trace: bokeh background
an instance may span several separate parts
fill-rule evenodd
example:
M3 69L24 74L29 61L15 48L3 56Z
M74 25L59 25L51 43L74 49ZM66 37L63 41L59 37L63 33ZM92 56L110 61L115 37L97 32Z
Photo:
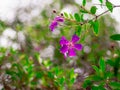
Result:
M100 18L100 31L98 36L97 37L91 33L87 33L83 32L83 38L81 34L81 42L84 46L82 51L78 52L76 57L65 60L63 56L59 51L60 47L59 44L59 40L62 35L63 35L70 39L72 32L70 32L70 28L66 28L66 32L61 29L62 25L53 32L52 33L49 29L49 25L50 23L56 15L53 12L54 9L59 14L65 12L73 14L77 12L79 12L79 6L82 5L82 0L0 0L0 56L0 90L4 87L6 86L8 89L3 89L6 90L18 90L17 88L21 87L21 89L19 90L23 90L26 88L28 90L32 87L33 88L48 88L47 85L48 84L55 86L49 78L45 79L46 72L50 72L51 71L45 70L50 67L56 71L56 67L61 70L65 69L68 73L73 71L74 72L79 74L75 80L73 81L78 84L73 84L75 85L79 84L80 87L81 83L77 83L78 82L83 82L85 77L87 77L93 71L90 66L94 64L98 65L98 60L101 56L107 59L111 58L111 57L116 55L116 53L113 47L111 46L114 46L119 49L119 42L115 42L111 40L110 40L109 36L116 33L120 33L120 8L115 8L112 13L108 13L101 17ZM92 5L96 5L99 9L97 10L97 14L99 14L107 9L103 6L102 8L99 4L99 0L88 0L86 7L89 10ZM120 1L118 0L108 0L110 1L114 4L116 5L120 5ZM22 76L18 75L17 78L13 74L13 72L19 72L17 73L22 72ZM29 70L27 69L28 71L26 71L26 67L31 68L30 72L34 72L33 73L28 76ZM38 80L34 80L33 78L37 75L39 75ZM37 82L36 86L30 84L34 81ZM10 74L10 79L7 80L10 81L6 83L6 79ZM23 61L27 58L28 59L28 63L27 64ZM22 81L21 78L23 77L24 73L24 71L26 76ZM45 89L45 90L57 90L55 89L50 89L51 88L49 85L49 89ZM63 76L66 75L64 71L62 72ZM90 17L86 15L84 18L88 18ZM18 66L17 70L14 66ZM70 82L66 80L66 84ZM18 86L17 83L22 83ZM44 72L43 76L40 74ZM59 77L62 75L60 74L57 76ZM67 86L70 87L71 83ZM41 64L43 61L43 67ZM38 73L36 75L36 72L40 72ZM35 67L35 71L34 71L34 67ZM40 90L44 90L44 89L40 89ZM5 80L2 79L5 78ZM27 76L29 77L28 79ZM70 78L65 78L68 79Z

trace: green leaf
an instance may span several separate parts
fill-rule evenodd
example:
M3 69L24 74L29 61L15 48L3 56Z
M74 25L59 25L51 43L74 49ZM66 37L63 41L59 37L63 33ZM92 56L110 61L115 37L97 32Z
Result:
M105 70L105 62L103 58L101 58L99 63L100 67L100 68L102 71L103 73Z
M71 85L72 84L75 82L75 78L71 78L70 81Z
M115 58L115 62L114 69L114 75L117 76L119 72L117 71L119 71L120 61L120 57L116 57L118 58Z
M120 82L110 82L109 84L112 88L116 89L120 88Z
M107 90L102 86L92 86L92 89L90 90Z
M76 21L79 22L80 22L80 17L78 13L75 13L74 16Z
M111 60L107 60L107 62L105 62L111 66L114 66L116 64Z
M102 2L103 4L103 0L99 0L101 4Z
M88 11L81 9L80 8L80 12L83 13L88 13Z
M69 14L71 19L74 19L73 15L71 14Z
M120 34L115 34L109 37L112 39L113 40L120 41Z
M96 6L92 6L90 10L91 13L94 14L96 13L97 7Z
M63 85L65 81L65 78L63 77L59 78L58 79L58 83L61 85Z
M80 16L82 23L84 20L84 14L81 14Z
M107 1L106 4L106 5L108 9L108 10L112 12L113 10L113 4L111 2Z
M43 72L36 72L36 78L42 78L43 74Z
M94 65L92 66L94 70L95 70L98 75L99 73L99 68L96 66Z
M96 35L98 34L99 28L99 24L97 19L95 22L92 22L93 30Z
M97 75L93 75L92 77L91 75L91 80L94 81L99 81L103 79L101 77ZM100 75L100 74L99 73L99 75Z
M83 88L86 88L92 84L93 83L89 80L85 80L83 84Z
M83 0L82 3L83 6L87 5L86 4L86 0Z
M64 15L67 19L69 17L67 13L65 12L64 11Z
M47 72L49 78L53 79L54 77L53 73L51 72Z
M76 33L75 31L76 35L80 36L81 30L81 26L77 26Z
M111 72L106 72L105 74L105 78L112 78L113 77L113 73Z

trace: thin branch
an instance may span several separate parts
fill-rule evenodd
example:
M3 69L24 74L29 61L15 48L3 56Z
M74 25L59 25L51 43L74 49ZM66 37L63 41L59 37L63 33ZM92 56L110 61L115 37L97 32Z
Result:
M94 15L94 18L93 18L89 20L87 20L83 22L77 22L76 20L63 17L67 20L81 25L87 24L87 23L92 20L96 20L103 15L109 12L109 10L107 10L98 15ZM120 7L120 5L114 5L113 8ZM87 10L83 7L80 7L85 10ZM90 13L89 12L89 14L90 14Z
M84 7L82 6L80 6L80 8L87 12L87 13L92 15L95 16L97 15L93 14L88 10Z
M101 13L102 14L97 15L93 18L89 20L87 20L84 22L83 22L82 26L83 25L87 23L92 20L96 20L97 19L108 12L110 11L108 10L105 11ZM114 5L113 8L120 7L120 5Z

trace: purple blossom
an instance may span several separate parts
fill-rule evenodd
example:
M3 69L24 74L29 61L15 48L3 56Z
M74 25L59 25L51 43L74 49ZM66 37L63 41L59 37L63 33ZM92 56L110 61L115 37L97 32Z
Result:
M51 23L49 27L52 32L56 27L57 27L59 22L64 22L64 18L60 16L56 16L52 22Z
M75 50L82 50L82 45L81 44L77 44L77 42L78 42L80 38L76 35L73 35L71 41L65 40L67 39L63 36L61 37L60 42L61 47L60 50L61 53L64 54L65 58L68 54L68 56L72 57L76 56L76 54Z

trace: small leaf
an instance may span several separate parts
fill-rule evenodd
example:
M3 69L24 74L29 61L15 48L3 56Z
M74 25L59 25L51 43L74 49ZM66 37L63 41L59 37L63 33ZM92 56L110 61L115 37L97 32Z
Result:
M99 73L99 68L96 66L94 65L92 66L94 70L95 70L98 75Z
M71 14L69 14L71 19L74 19L73 15Z
M80 12L83 13L88 13L88 11L81 9L80 8Z
M115 34L109 37L112 39L113 40L120 41L120 34Z
M96 13L97 7L96 6L92 6L90 10L91 13L94 14Z
M111 2L107 1L106 4L106 5L109 11L110 10L112 13L113 9L113 4Z
M84 14L81 14L80 16L82 23L84 20Z
M105 70L105 62L103 58L101 58L99 63L100 67L100 68L102 71L103 73Z
M80 36L81 30L81 26L77 26L76 33L75 31L76 35Z
M103 1L104 0L99 0L102 5Z
M65 78L63 77L59 78L58 77L59 84L62 85L64 84L65 80Z
M99 24L97 19L96 21L91 23L92 24L94 33L97 35L99 30Z
M80 22L80 17L78 13L75 13L74 16L76 21L79 22Z
M75 82L75 78L71 78L70 81L71 85L72 84Z
M64 11L64 15L67 19L69 17L67 13L65 12Z
M83 0L82 3L83 6L87 5L86 4L86 0Z

